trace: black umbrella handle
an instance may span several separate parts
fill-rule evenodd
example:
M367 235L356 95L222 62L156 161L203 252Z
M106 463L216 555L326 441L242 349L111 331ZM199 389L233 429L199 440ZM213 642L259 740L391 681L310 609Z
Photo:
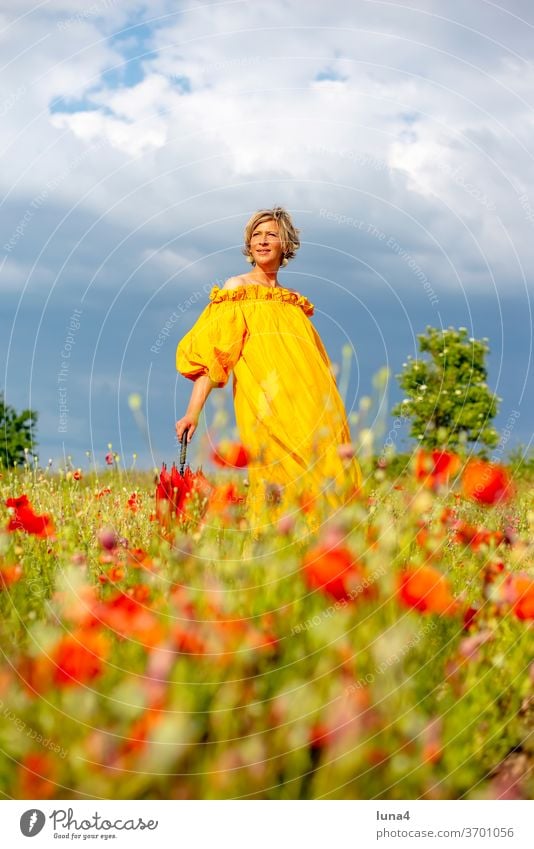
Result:
M180 462L180 474L183 478L184 474L184 466L186 461L187 441L188 429L186 428L183 433L181 439Z

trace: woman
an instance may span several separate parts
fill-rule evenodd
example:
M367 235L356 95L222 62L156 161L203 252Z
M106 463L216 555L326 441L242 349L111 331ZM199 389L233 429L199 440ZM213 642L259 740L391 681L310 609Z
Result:
M298 234L287 211L280 207L257 211L246 224L243 252L254 270L227 280L222 288L214 285L209 295L210 301L192 328L178 344L176 355L177 371L195 382L186 414L175 425L179 441L187 428L189 443L195 431L204 403L213 388L225 386L233 369L233 395L237 427L248 456L248 479L247 514L256 536L260 526L288 511L292 505L301 504L316 526L316 518L324 514L323 508L337 509L356 492L361 482L361 472L357 460L340 458L339 445L350 443L350 433L343 403L338 391L326 350L310 318L315 307L304 295L279 283L278 270L294 257L300 245Z

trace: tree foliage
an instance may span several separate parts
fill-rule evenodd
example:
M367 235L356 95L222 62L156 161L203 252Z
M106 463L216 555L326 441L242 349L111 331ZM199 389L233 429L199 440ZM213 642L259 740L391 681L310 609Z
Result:
M418 440L420 444L430 449L458 448L471 442L476 442L483 451L485 446L492 448L498 444L498 434L491 423L498 411L499 398L489 390L486 382L487 374L485 359L489 351L486 339L480 340L469 338L465 328L441 330L428 326L425 334L418 335L420 351L426 358L421 357L404 364L404 370L397 378L406 396L392 411L393 415L398 415L411 419L410 435Z
M0 465L7 466L20 465L26 458L26 452L32 452L36 444L33 435L33 428L37 421L38 416L37 412L27 409L19 413L12 407L4 402L3 394L0 394Z

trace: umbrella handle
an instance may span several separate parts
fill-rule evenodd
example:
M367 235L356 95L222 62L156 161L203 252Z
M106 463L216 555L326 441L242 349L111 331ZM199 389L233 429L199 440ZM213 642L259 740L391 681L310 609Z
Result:
M181 439L180 462L180 474L183 478L184 474L184 467L186 460L187 442L188 428L186 428L183 433Z

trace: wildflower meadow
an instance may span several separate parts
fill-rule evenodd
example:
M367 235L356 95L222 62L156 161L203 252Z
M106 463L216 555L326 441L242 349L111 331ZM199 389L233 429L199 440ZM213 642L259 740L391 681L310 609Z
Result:
M322 515L314 530L306 520L311 505L304 499L292 505L256 539L246 527L246 451L236 442L216 447L217 473L210 475L199 469L162 468L157 475L125 470L110 452L101 469L4 468L1 478L0 584L2 663L0 674L0 743L3 753L0 781L3 797L21 799L519 799L532 797L533 658L534 578L531 541L534 522L528 474L511 467L440 451L417 450L395 474L385 462L366 461L363 488L335 515Z

